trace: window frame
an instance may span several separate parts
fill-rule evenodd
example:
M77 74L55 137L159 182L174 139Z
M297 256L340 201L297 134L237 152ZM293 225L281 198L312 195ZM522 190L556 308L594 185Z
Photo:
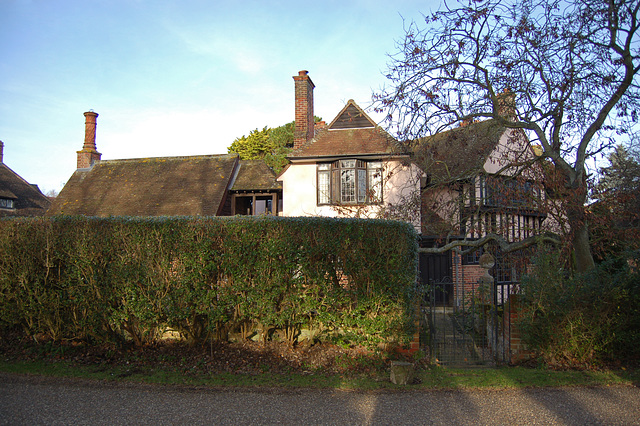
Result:
M505 176L480 176L479 195L481 205L485 207L505 209L530 209L534 207L536 202L541 201L541 192L537 183L529 179L523 180Z
M380 160L367 161L353 158L334 160L336 161L316 163L317 206L330 205L356 206L363 205L377 205L382 204L383 200L382 176L383 164Z
M10 198L0 197L0 209L14 210L15 206L15 200Z

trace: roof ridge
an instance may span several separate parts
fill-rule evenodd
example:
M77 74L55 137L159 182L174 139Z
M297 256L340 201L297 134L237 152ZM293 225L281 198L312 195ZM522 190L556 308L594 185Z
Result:
M3 166L10 171L13 175L19 179L30 188L29 190L39 195L44 196L44 195L37 185L35 187L20 175L17 173L3 162L0 165L1 166Z
M117 159L99 160L94 164L111 163L138 162L143 161L154 161L165 160L163 161L172 160L186 159L209 158L220 158L224 157L233 158L238 157L238 154L204 154L202 155L178 156L149 157L129 158Z

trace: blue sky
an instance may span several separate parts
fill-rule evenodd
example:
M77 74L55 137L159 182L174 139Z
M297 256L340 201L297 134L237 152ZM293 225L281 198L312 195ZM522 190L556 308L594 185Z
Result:
M265 126L275 127L294 120L293 76L305 68L315 84L315 114L330 122L350 98L363 107L369 106L372 92L385 85L384 70L397 41L402 40L405 25L438 8L441 0L282 1L150 0L0 0L0 138L4 143L4 163L43 191L60 190L76 168L76 152L83 147L85 110L99 113L96 143L104 159L224 153L235 138Z

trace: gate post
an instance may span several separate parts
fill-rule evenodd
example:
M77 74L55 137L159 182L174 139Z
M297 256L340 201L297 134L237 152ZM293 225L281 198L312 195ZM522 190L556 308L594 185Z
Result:
M499 351L499 332L497 324L496 305L496 297L494 277L490 275L489 270L495 266L495 259L490 253L484 253L479 260L480 267L484 269L484 273L478 280L481 305L481 322L482 334L486 337L486 342L491 349L495 360L497 360Z
M504 314L505 326L509 327L508 345L510 358L509 357L509 362L513 364L530 359L531 353L522 341L519 327L517 321L519 318L521 307L519 297L517 294L511 294L509 298Z

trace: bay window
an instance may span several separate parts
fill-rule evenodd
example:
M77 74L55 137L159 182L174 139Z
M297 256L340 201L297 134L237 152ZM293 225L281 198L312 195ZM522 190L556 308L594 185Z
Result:
M347 159L345 160L338 160L331 163L318 163L317 168L317 200L319 205L353 205L378 204L382 202L382 163L378 161L372 161L368 162L355 159Z

